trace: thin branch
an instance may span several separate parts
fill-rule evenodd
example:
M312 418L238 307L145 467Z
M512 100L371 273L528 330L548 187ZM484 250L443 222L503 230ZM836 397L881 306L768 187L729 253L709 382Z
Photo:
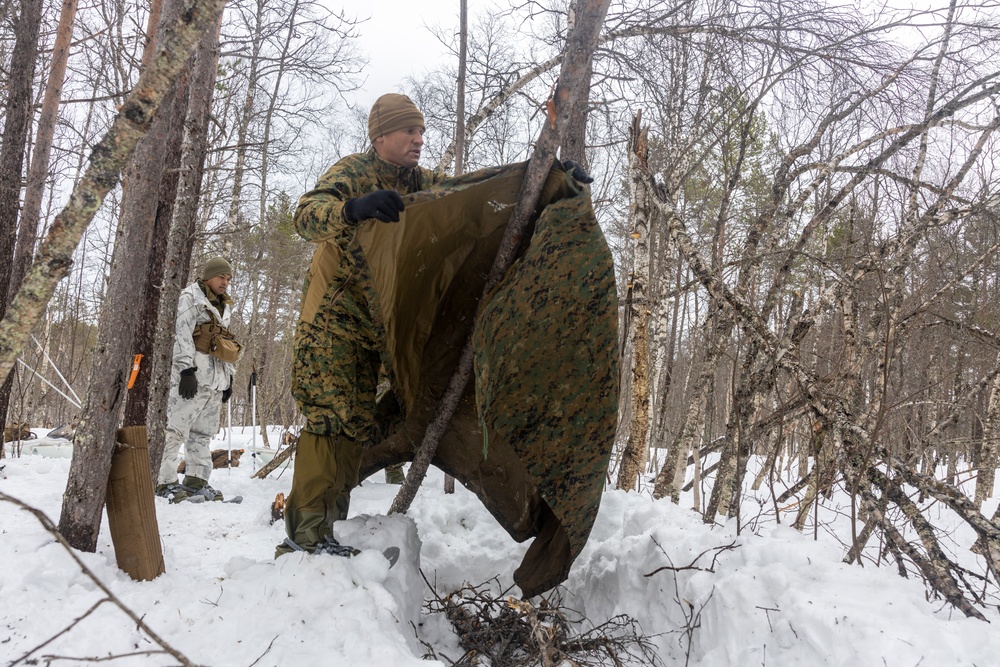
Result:
M146 635L162 648L164 652L175 658L185 667L196 667L198 666L160 637L133 611L122 603L111 591L83 562L77 555L74 549L68 544L55 525L41 510L37 509L16 498L0 492L0 501L9 502L34 515L42 525L66 551L85 575L105 594L106 598L101 600L90 610L75 621L73 625L87 615L103 602L110 601L129 617ZM10 667L27 658L30 654L44 646L67 630L64 630L9 665Z

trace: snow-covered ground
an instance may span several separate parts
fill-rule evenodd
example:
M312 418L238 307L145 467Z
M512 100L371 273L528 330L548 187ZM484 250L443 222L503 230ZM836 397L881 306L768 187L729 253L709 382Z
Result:
M425 579L443 596L465 585L493 581L494 593L506 589L527 545L514 543L473 495L459 486L454 496L442 493L442 473L432 470L408 515L384 517L398 487L386 485L378 474L354 493L351 519L337 526L342 541L369 548L353 559L295 554L273 560L274 547L284 536L282 522L270 523L270 505L277 493L289 491L292 470L277 471L265 480L251 479L255 462L245 453L240 468L215 470L211 482L228 496L243 495L243 503L155 503L167 571L151 582L135 582L117 568L105 520L97 552L76 554L110 591L160 637L194 664L211 666L448 665L464 653L442 614L428 614L423 601L432 597ZM563 604L587 617L581 632L623 613L637 620L663 665L878 666L1000 665L1000 632L996 632L997 609L983 610L993 623L969 620L938 600L927 601L924 584L898 577L894 566L848 566L842 563L843 547L827 528L846 520L833 506L821 512L821 530L802 533L753 514L759 503L749 498L744 506L744 529L737 534L735 522L711 528L690 510L642 494L607 491L588 546L577 560L568 581L555 591ZM106 662L112 665L177 665L177 658L155 652L159 647L121 610L107 601L69 628L106 596L32 515L9 503L0 503L0 664L6 666L51 639L19 664L71 664L70 659L131 655ZM0 460L0 491L40 509L57 522L70 460L29 440L22 457ZM401 546L401 559L392 569L378 551L387 544ZM960 528L953 533L955 550L966 549L973 536ZM233 446L249 448L249 435L235 434ZM227 446L223 433L214 447ZM432 649L438 660L423 660Z

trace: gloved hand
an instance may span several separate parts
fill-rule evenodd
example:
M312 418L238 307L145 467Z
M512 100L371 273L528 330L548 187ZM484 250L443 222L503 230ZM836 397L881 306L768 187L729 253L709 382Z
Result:
M230 400L232 393L232 377L230 380L229 386L224 390L222 394L222 403L226 403Z
M344 210L346 219L350 222L357 222L371 218L374 218L383 222L399 222L399 213L404 210L404 205L400 194L394 190L378 190L365 196L347 201Z
M192 399L197 393L197 388L196 367L192 367L181 371L178 392L181 397L185 399Z
M577 181L582 184L589 184L593 182L593 177L579 164L571 160L564 160L562 164L566 172L572 176Z

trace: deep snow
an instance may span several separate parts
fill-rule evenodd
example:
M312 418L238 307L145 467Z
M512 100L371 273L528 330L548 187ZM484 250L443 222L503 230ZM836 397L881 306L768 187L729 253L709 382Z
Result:
M243 495L243 503L156 504L167 572L151 582L135 582L117 568L105 519L97 552L77 554L110 590L164 640L195 664L216 666L383 665L446 665L463 654L445 618L423 608L430 596L425 577L442 596L465 585L491 582L495 594L512 586L511 575L527 545L514 543L472 494L460 486L454 496L442 493L442 473L432 470L407 516L384 516L398 487L383 484L381 473L354 492L350 519L336 526L341 541L367 549L355 559L293 554L274 561L273 548L284 536L282 523L270 523L270 505L276 494L290 489L291 469L254 481L255 460L245 453L239 468L215 470L211 482L228 496ZM773 523L753 497L744 502L744 528L738 535L735 521L711 527L688 509L638 493L607 491L588 545L575 564L568 581L554 592L563 604L588 618L581 631L623 613L637 620L663 665L874 666L1000 665L1000 633L996 632L997 609L984 610L993 624L967 619L939 600L928 601L922 581L899 578L893 565L859 567L842 564L843 547L831 533L847 519L834 503L821 510L818 536ZM32 514L0 502L0 664L7 665L68 627L104 596ZM119 608L106 603L28 658L46 664L44 657L97 658L159 649ZM70 459L43 456L42 441L30 441L22 457L0 460L0 490L58 519ZM175 665L174 657L153 653L117 658L110 665ZM402 547L400 562L392 569L378 551L389 544ZM973 535L958 527L953 536L956 551L967 549ZM249 435L235 433L232 446L250 448ZM440 660L422 660L430 647ZM212 447L226 447L225 431Z

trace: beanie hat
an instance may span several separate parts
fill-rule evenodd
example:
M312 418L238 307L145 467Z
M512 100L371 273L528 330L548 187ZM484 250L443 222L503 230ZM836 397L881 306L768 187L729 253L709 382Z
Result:
M214 257L205 263L201 278L204 282L217 276L227 274L231 276L233 272L230 264L224 257Z
M424 116L408 96L400 94L388 93L378 98L372 108L369 116L368 129L369 138L373 143L376 138L400 129L415 126L425 127Z

